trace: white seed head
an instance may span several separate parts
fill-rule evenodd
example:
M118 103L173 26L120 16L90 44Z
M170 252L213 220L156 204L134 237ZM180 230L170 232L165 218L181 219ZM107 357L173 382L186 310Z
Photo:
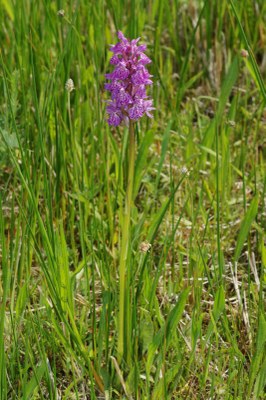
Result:
M66 81L65 88L69 93L73 91L75 88L74 83L72 79L69 79Z
M151 248L151 244L146 241L144 242L142 242L139 247L139 250L144 253L148 252Z
M227 123L229 126L234 127L236 126L236 124L234 120L228 120Z
M63 9L59 9L61 10L58 10L57 14L58 16L63 18L65 15L65 11Z
M242 49L240 53L243 58L248 58L249 54L247 50L246 49Z

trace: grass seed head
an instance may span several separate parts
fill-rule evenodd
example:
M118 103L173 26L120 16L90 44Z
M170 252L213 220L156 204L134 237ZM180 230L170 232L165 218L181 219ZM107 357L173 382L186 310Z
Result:
M243 58L248 58L249 56L249 54L247 50L245 49L241 49L241 52L240 53Z
M66 81L65 88L68 92L72 92L75 88L74 83L72 79L69 79Z
M62 18L65 16L65 11L63 9L59 9L61 10L58 10L57 15Z

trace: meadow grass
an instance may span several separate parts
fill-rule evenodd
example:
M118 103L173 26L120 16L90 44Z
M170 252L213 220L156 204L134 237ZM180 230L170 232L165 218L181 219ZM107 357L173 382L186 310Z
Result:
M0 261L0 400L23 399L153 399L264 399L266 379L266 332L265 299L266 274L265 211L266 191L265 146L266 4L263 0L227 1L100 0L96 1L2 0L0 4L1 37L0 70L1 93L0 106ZM103 89L110 58L109 45L115 42L118 28L131 38L142 36L142 43L147 43L154 83L152 94L156 109L153 120L142 119L136 130L135 180L132 188L134 203L131 211L128 289L125 320L127 358L122 360L118 351L119 285L119 261L121 246L121 230L127 178L129 132L126 126L114 129L107 126L105 109L108 96ZM75 90L70 93L65 90L65 82L73 78Z

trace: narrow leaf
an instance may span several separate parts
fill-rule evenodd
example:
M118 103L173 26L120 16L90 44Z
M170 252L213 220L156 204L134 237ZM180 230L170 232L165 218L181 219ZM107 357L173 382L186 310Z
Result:
M235 249L234 260L236 262L240 256L241 252L250 230L251 225L255 218L257 214L258 208L258 196L255 196L251 203L249 208L241 224L240 230L238 235L236 247Z

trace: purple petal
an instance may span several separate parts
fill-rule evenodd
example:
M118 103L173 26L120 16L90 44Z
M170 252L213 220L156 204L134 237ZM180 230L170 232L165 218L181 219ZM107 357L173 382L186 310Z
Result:
M118 39L124 42L125 44L127 42L128 44L128 40L129 39L125 38L124 34L120 31L118 31L117 35Z
M115 56L111 57L110 62L110 64L115 65L119 64L121 60L117 55L113 55Z
M144 53L140 53L140 57L139 62L140 63L143 65L145 65L151 63L151 61Z
M108 124L111 126L118 126L121 122L122 120L117 114L113 113L111 115L110 113L108 120Z
M141 67L141 68L136 71L132 76L132 80L133 84L138 85L142 85L142 84L146 85L148 84L152 84L152 81L148 78L151 77L151 76L146 69L142 66Z
M134 86L133 93L136 98L146 98L147 96L146 92L145 85L137 85L139 86Z
M138 51L141 52L146 51L147 47L144 43L143 45L138 46Z
M119 92L114 95L114 97L116 101L119 106L126 106L132 102L132 98L129 93L126 92L125 89L122 88Z
M136 120L142 117L145 111L143 105L143 101L141 100L137 101L136 101L134 105L130 108L128 114L129 114L129 118L133 120Z

